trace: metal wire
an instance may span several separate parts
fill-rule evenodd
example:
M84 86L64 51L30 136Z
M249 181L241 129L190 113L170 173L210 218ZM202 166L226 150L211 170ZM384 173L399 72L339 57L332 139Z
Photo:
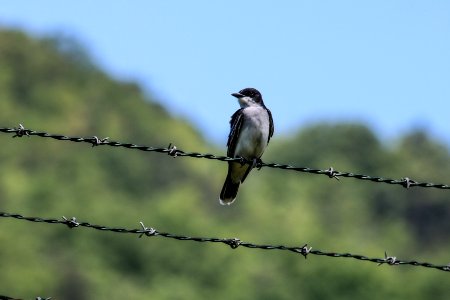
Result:
M0 300L22 300L24 299L15 298L7 296L1 295L0 296ZM49 297L44 298L39 296L34 299L36 300L49 300L53 298Z
M184 241L219 243L225 244L236 250L239 246L253 249L272 250L284 250L300 254L306 258L310 255L326 256L336 258L352 258L361 261L367 261L380 265L384 264L393 265L408 265L420 267L430 268L447 272L450 272L450 264L446 265L437 265L426 262L420 262L413 260L400 260L393 256L388 256L385 251L384 258L372 258L362 255L347 253L339 253L314 249L306 244L302 246L268 245L246 242L236 238L193 237L169 233L165 232L161 232L151 227L146 227L143 222L140 222L141 228L133 229L129 229L118 227L110 227L102 225L97 225L86 222L78 222L75 217L70 218L62 217L62 219L49 219L38 217L26 217L19 214L13 214L4 212L0 212L0 217L22 220L39 223L58 224L62 224L68 226L69 228L84 227L90 228L102 231L108 231L116 233L123 233L138 234L140 239L142 236L153 237L157 236Z
M237 162L252 164L252 161L248 161L242 158L235 158L224 156L219 156L211 154L204 154L196 152L185 152L170 144L169 146L164 148L147 146L130 143L125 143L114 141L109 141L108 137L100 139L96 136L90 137L74 137L58 134L53 134L46 132L41 132L27 129L20 123L18 128L10 128L4 127L0 128L0 132L14 134L13 138L27 136L35 136L55 139L61 141L82 142L91 144L93 146L102 146L121 147L125 148L151 152L164 153L174 157L185 157L202 158L223 161L239 161ZM258 168L264 167L301 172L312 174L326 175L331 178L339 179L341 177L351 178L379 183L383 183L395 185L400 185L406 188L415 187L445 189L450 189L450 185L446 184L438 184L426 182L418 182L407 177L399 179L392 179L349 172L342 172L335 170L331 167L325 170L306 167L302 167L276 163L265 163L261 161L257 165Z

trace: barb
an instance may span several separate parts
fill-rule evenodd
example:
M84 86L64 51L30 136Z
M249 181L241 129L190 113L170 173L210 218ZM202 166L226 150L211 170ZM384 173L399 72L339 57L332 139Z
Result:
M91 224L87 222L78 222L75 217L69 219L63 216L62 219L48 219L37 217L26 217L19 214L13 214L4 212L0 212L0 217L17 219L40 223L57 224L62 224L67 226L71 229L81 227L85 227L103 231L108 231L118 233L124 233L137 234L140 238L144 236L151 237L157 236L174 239L181 241L190 241L201 242L220 243L228 245L233 249L240 247L244 247L253 249L272 250L284 250L300 254L306 258L309 255L325 256L337 258L352 258L361 261L367 261L380 265L384 264L391 265L408 265L420 267L430 268L447 272L450 272L450 265L437 265L426 262L419 262L414 260L406 261L400 260L393 256L389 256L385 253L385 258L372 258L362 255L347 253L338 253L313 249L306 244L300 247L280 245L270 245L258 244L242 241L236 238L193 237L163 232L161 232L151 227L146 227L143 222L140 222L141 228L134 229L130 229Z
M226 161L224 162L234 161L251 164L254 162L241 158L235 158L224 156L219 156L211 154L204 154L196 152L186 152L177 148L175 145L170 144L165 148L133 144L134 143L124 143L116 141L109 141L109 137L103 138L98 138L97 136L89 137L72 137L59 134L54 134L27 129L20 123L18 128L12 128L0 127L0 132L14 134L13 137L34 136L56 139L60 141L82 142L91 144L92 147L97 146L102 146L121 147L129 149L134 149L142 151L154 152L167 154L173 157L184 157L203 158L213 160ZM294 166L286 164L270 163L261 162L258 166L258 168L264 167L295 171L300 172L323 175L339 180L340 177L354 178L355 179L387 184L400 185L408 189L411 187L433 188L442 189L450 189L450 185L446 184L438 184L426 182L417 182L407 177L399 179L392 179L348 172L339 172L331 167L325 170Z

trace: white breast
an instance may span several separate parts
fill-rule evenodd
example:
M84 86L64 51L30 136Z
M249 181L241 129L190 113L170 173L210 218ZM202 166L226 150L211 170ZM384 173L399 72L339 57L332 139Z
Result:
M267 145L269 130L269 117L267 111L261 107L248 107L243 110L244 118L235 152L235 156L240 156L248 159L259 158L261 157Z

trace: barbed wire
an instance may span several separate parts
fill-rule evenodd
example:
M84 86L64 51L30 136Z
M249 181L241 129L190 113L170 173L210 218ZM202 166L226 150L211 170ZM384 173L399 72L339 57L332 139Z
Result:
M426 262L420 262L413 260L402 260L398 259L394 256L388 256L385 251L384 258L372 258L362 255L347 253L339 253L314 249L306 244L302 246L294 246L258 244L243 241L237 238L194 237L169 233L165 232L161 232L152 227L146 227L143 222L139 222L141 228L134 229L130 229L119 227L110 227L102 225L97 225L86 222L78 222L75 216L69 219L63 216L62 219L49 219L38 217L28 217L18 214L13 214L4 212L0 212L0 217L22 220L39 223L58 224L62 224L67 226L72 229L79 227L85 227L102 231L107 231L117 233L122 233L137 234L140 238L144 236L151 237L161 237L179 240L180 241L188 241L216 243L220 243L228 245L233 249L240 247L244 247L253 249L272 250L283 250L293 252L302 255L306 259L308 255L312 255L325 256L337 258L352 258L361 261L367 261L381 265L385 264L392 265L408 265L420 267L430 268L447 272L450 272L450 264L446 265L437 265Z
M212 160L227 161L235 161L252 165L253 161L249 161L243 158L236 158L225 156L219 156L212 154L204 154L196 152L186 152L171 144L167 147L154 147L130 143L126 143L115 141L110 141L109 137L103 138L98 138L97 136L89 137L72 137L64 135L26 129L21 123L18 128L1 127L0 132L14 134L13 138L27 136L35 136L55 139L61 141L68 141L80 143L88 143L93 146L102 146L121 147L129 149L134 149L142 151L154 152L167 154L173 157L184 157L203 158ZM331 167L327 169L315 169L307 167L293 166L288 164L270 163L259 161L256 166L258 168L266 167L307 173L312 174L325 175L331 178L339 179L341 177L353 178L355 179L387 184L400 185L406 188L415 187L445 189L450 189L450 185L446 184L438 184L427 182L419 182L407 177L399 179L392 179L349 172L340 172Z
M9 296L0 295L0 300L23 300L23 299L11 297ZM44 298L39 296L34 299L36 300L49 300L53 298L49 297Z

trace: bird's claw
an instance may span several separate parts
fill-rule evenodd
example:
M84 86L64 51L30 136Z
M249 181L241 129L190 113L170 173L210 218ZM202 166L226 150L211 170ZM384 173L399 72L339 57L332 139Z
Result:
M261 158L254 158L252 164L252 169L255 168L257 168L259 171L262 167L262 162Z
M244 166L247 162L247 158L246 160L244 157L237 157L239 158L239 163L242 165L240 166Z

